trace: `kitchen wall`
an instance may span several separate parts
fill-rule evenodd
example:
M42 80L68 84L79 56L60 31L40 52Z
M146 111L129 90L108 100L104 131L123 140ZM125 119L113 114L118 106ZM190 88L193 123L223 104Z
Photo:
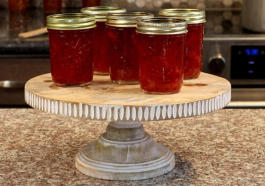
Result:
M102 0L101 4L104 5L112 5L121 6L127 8L128 10L133 9L156 9L160 8L179 7L200 8L200 9L219 8L240 8L242 4L242 0ZM82 5L82 0L63 0L63 7L81 7ZM29 7L42 7L42 0L28 0L29 4ZM7 1L9 0L0 0L0 7L8 8L7 7Z

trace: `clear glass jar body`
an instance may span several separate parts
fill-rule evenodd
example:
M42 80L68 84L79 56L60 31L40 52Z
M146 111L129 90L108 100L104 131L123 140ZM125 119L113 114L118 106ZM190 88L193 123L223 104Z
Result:
M204 27L204 23L199 23L197 24L188 24L187 28L188 30L186 41L186 50L184 68L184 79L193 79L198 78L202 69L203 63L203 45Z
M97 21L96 23L97 27L95 29L95 39L94 52L95 50L94 57L94 73L97 74L108 75L109 73L109 50L108 43L109 45L108 36L106 25L105 22L101 22Z
M45 12L49 13L53 13L60 12L62 7L62 0L43 0L43 7Z
M108 31L109 45L110 59L109 57L110 67L110 77L112 81L112 82L120 84L138 84L139 82L139 65L134 45L135 41L136 33L136 28L134 27L119 27L107 26Z
M185 46L186 34L162 35L153 35L137 33L137 39L136 44L139 63L139 76L140 86L142 90L147 93L156 94L168 94L175 93L179 92L182 86L183 82L183 67Z
M55 84L59 86L84 85L92 83L93 77L93 68L94 46L94 27L89 29L73 30L58 30L48 29L49 35L50 60L51 64L51 71L52 79Z
M27 6L27 0L8 0L8 7L10 11L22 11L26 10Z

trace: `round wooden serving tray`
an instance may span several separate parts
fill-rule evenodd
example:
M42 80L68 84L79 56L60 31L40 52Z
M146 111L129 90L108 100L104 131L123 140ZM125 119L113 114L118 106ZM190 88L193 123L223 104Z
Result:
M184 81L184 83L180 93L165 95L156 95L143 93L140 89L140 85L123 85L113 84L108 76L94 76L93 84L83 87L58 87L52 82L50 74L41 75L28 81L25 86L25 101L31 106L46 112L71 117L77 117L95 120L106 120L110 121L106 131L94 142L82 148L75 158L75 163L78 170L86 175L102 179L113 180L137 180L150 178L162 175L167 173L173 169L175 165L175 155L168 148L154 141L150 135L144 131L141 121L151 121L171 119L194 116L208 113L222 108L230 102L231 96L231 86L229 82L222 78L207 74L202 73L198 79Z
M152 121L194 116L208 113L222 108L230 102L231 96L231 86L229 82L222 78L204 73L202 73L198 79L188 80L184 81L183 87L180 92L176 94L160 95L146 94L141 91L139 85L123 85L113 84L108 76L94 76L93 84L83 87L58 87L52 82L50 74L38 76L28 81L25 86L25 101L31 106L46 112L72 117L82 117L94 120L123 121Z

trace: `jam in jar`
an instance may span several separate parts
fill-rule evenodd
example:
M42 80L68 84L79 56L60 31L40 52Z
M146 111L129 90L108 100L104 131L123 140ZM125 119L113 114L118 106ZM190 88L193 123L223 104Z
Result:
M99 6L100 6L101 2L101 0L82 0L82 6L84 7Z
M51 71L52 79L55 84L59 86L66 86L77 85L81 86L86 85L91 83L93 79L94 37L95 17L89 15L78 13L74 13L72 14L55 14L47 17L47 26L49 34L49 43L50 55Z
M107 15L107 22L106 22L108 33L109 45L110 59L109 57L110 71L110 77L112 82L120 84L139 84L139 65L136 53L135 47L134 47L136 35L136 26L138 19L149 18L154 17L154 15L150 13L138 12L127 12L125 13L115 13Z
M154 94L170 94L179 92L182 86L183 82L183 64L185 52L185 44L187 29L187 25L185 20L176 19L172 18L152 18L148 19L144 19L139 21L137 25L137 37L136 46L138 55L139 65L139 74L140 86L143 92Z
M204 30L205 16L205 12L201 10L195 9L166 9L159 12L159 16L164 17L172 17L180 19L185 19L188 25L188 27L187 25L188 31L186 41L186 53L185 57L184 74L184 79L193 79L198 78L202 69L203 63L203 42Z
M118 7L100 6L93 6L95 7L90 7L82 8L81 11L82 12L86 14L93 15L95 16L96 20L97 28L96 26L95 31L94 58L94 74L101 75L108 75L109 73L109 66L108 35L106 25L107 14L112 13L119 13L126 12L126 9Z

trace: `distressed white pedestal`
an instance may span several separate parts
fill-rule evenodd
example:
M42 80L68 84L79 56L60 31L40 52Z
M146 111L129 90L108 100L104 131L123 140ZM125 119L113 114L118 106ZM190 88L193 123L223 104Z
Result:
M77 154L75 163L78 170L86 175L98 178L112 180L137 180L150 178L165 174L173 169L175 165L175 160L174 155L169 149L154 141L149 134L145 133L141 121L153 121L191 117L208 113L222 108L230 102L231 96L231 86L229 82L222 78L207 74L202 73L198 79L184 81L184 83L180 93L167 95L152 95L143 93L140 89L139 85L118 85L111 82L108 76L95 76L92 84L85 87L58 87L54 85L49 74L38 76L28 81L25 86L25 100L30 106L48 113L58 114L69 117L84 118L91 120L106 120L110 122L105 133L100 136L98 140L86 146Z
M90 176L103 179L116 180L135 180L151 178L167 173L173 169L175 165L175 158L173 153L167 148L161 144L155 142L150 135L144 132L142 124L139 122L111 122L108 126L106 133L102 134L97 141L94 142L83 148L76 156L76 166L79 171Z

